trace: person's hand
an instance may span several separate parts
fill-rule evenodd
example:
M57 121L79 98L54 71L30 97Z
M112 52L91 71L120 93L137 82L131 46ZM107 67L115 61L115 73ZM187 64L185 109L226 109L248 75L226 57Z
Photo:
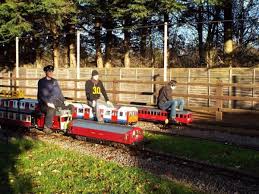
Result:
M69 101L64 101L64 105L67 106L72 103Z
M114 107L113 104L109 101L107 101L107 105L110 107Z
M96 101L94 99L92 102L92 107L95 107L96 105Z
M55 105L52 103L47 103L47 106L51 108L55 109Z

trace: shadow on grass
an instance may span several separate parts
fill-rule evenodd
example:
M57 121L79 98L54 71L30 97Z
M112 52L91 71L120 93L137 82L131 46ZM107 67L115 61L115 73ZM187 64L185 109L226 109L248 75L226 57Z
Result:
M3 134L1 134L0 143L0 193L6 194L17 193L31 193L32 185L30 175L25 173L26 172L18 172L17 167L19 164L19 155L26 151L30 150L32 147L32 143L27 140L20 138L18 138L7 141L3 138Z

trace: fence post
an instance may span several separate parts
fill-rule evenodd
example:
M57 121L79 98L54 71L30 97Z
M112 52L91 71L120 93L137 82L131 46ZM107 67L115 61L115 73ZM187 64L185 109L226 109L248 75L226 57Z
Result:
M219 98L217 98L216 101L216 121L222 121L223 115L222 110L223 104L223 100ZM218 80L216 84L216 96L218 97L222 97L223 95L223 88L222 81L220 80Z
M211 74L210 69L208 69L207 74L208 84L212 83L211 82ZM208 85L208 95L210 95L211 91L210 85ZM208 103L207 101L208 105L207 103L208 107L210 107L211 101L209 97L208 99Z
M189 85L191 81L191 72L190 68L188 68L188 72L187 85L187 96L188 94L187 101L187 107L189 107L189 103L190 99L189 97L190 91L190 85Z
M254 85L256 81L256 75L255 68L253 68L253 74L252 81L252 85ZM252 97L256 96L255 95L255 90L253 86L252 88ZM253 100L252 102L252 110L255 108L254 105L255 104Z
M112 100L115 105L117 101L116 96L116 85L118 82L115 78L112 83L113 83L112 86Z
M232 79L233 81L232 74L233 74L232 71L232 67L230 67L229 70L229 84L232 84ZM230 87L232 86L228 87L228 95L231 96L232 94L232 87ZM228 102L228 107L231 108L232 108L232 102L230 99Z
M74 100L77 101L77 91L78 90L74 90ZM74 80L74 87L77 89L77 80L78 79Z

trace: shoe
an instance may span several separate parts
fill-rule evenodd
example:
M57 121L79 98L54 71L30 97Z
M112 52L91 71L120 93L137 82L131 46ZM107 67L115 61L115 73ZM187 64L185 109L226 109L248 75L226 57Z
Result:
M47 133L45 134L50 134L54 132L49 128L45 126L44 127L43 132Z
M102 120L97 120L97 122L101 124L101 123L105 123L104 120L100 119Z

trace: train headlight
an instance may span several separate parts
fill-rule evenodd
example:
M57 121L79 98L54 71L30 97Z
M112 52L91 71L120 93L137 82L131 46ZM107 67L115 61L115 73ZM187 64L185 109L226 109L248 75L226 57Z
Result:
M164 122L166 123L164 124L168 124L169 122L169 120L167 118Z

